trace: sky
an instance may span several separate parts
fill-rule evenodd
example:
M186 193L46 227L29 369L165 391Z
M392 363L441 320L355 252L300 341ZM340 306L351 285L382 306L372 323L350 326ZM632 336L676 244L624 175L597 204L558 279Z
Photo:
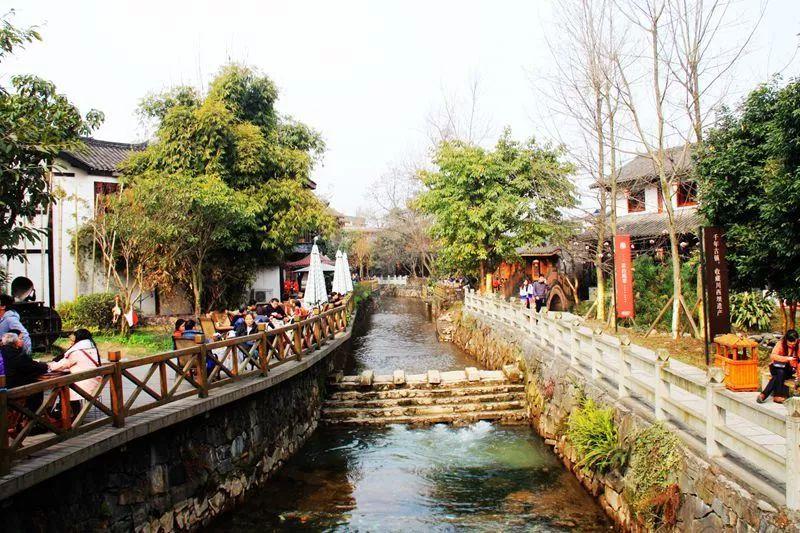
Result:
M470 85L477 80L479 116L487 127L489 144L508 125L517 137L571 142L558 130L562 119L555 115L546 97L557 62L549 44L558 41L553 3L548 0L509 1L389 0L371 1L162 1L0 0L0 14L15 9L15 25L38 25L43 39L0 64L0 84L15 73L32 73L53 81L83 112L95 107L105 113L106 121L94 135L98 139L126 142L144 140L147 135L134 113L141 97L182 83L204 88L221 65L233 60L255 67L275 81L280 91L278 110L319 129L328 145L323 163L313 174L320 194L342 213L353 214L371 206L369 187L396 165L426 158L430 145L430 118L443 108L445 101L467 105ZM732 73L728 100L735 103L747 90L780 71L786 78L797 74L800 59L796 56L800 26L800 0L770 0L746 54ZM758 16L763 0L739 0L737 17L744 27ZM732 30L724 38L736 39L741 36Z

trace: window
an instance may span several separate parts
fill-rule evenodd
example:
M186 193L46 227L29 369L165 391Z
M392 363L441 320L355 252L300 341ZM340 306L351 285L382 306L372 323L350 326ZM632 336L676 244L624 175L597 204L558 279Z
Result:
M664 209L664 202L663 191L660 185L660 183L657 187L658 207L658 213L662 213Z
M697 203L697 193L698 187L696 182L692 181L682 181L678 184L677 191L677 203L678 207L696 205Z
M94 201L95 209L98 209L101 205L105 204L104 197L118 193L120 184L112 182L94 182Z
M627 204L629 213L645 211L645 190L643 189L633 191L627 191Z

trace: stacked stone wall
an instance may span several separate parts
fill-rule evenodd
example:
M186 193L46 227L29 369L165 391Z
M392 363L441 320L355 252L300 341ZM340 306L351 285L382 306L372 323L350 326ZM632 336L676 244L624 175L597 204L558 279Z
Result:
M579 405L582 398L590 397L599 403L613 408L615 421L623 441L651 423L570 368L568 362L544 353L541 347L514 330L500 324L482 321L471 316L459 315L453 318L453 342L476 358L487 368L498 369L507 364L518 363L525 373L526 397L530 420L537 432L590 493L596 497L609 516L625 531L642 531L647 529L641 517L636 516L628 499L624 478L617 471L606 475L586 471L575 465L580 459L566 437L567 422L570 415ZM682 449L683 459L677 478L681 496L674 528L680 531L733 531L737 532L800 531L798 515L764 500L721 472L719 468L688 449Z
M333 358L327 357L302 373L263 391L137 439L18 494L0 503L4 531L160 531L164 532L192 530L207 523L242 500L247 492L262 483L299 449L317 426L324 394L325 381Z

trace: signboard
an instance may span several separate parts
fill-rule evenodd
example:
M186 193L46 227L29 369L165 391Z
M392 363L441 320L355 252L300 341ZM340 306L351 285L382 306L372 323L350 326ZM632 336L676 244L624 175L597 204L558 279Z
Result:
M633 275L631 258L630 235L615 235L614 241L615 294L616 308L616 317L625 319L634 317L634 306Z
M729 299L728 266L726 258L726 247L722 229L718 227L703 227L702 232L703 244L705 256L704 267L706 300L707 304L708 338L712 341L716 335L730 333L730 314Z

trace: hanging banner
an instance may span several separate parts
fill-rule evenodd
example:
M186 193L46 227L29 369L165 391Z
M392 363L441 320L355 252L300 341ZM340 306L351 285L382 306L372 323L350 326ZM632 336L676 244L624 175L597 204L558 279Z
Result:
M708 337L712 342L716 335L730 333L730 314L729 299L728 266L726 258L726 246L722 229L718 227L702 227L702 234L705 257L704 266L706 300L707 304Z
M614 241L615 294L616 310L616 317L626 319L635 317L634 308L633 276L630 243L630 235L615 235Z

